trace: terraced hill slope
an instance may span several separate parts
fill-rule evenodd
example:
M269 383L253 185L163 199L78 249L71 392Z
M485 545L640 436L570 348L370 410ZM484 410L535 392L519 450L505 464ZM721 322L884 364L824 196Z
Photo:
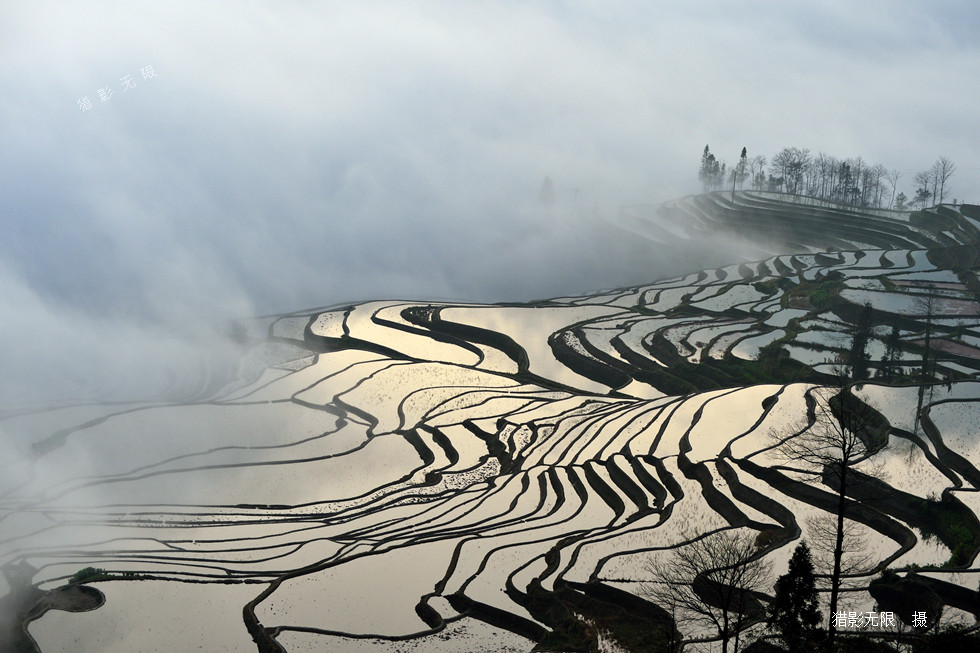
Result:
M977 612L980 462L980 307L977 273L979 207L950 205L909 214L872 213L748 192L687 197L653 212L634 208L623 217L639 233L702 234L729 235L764 252L760 259L610 292L524 304L489 305L379 301L274 317L256 323L266 335L255 344L240 381L197 403L65 406L45 411L6 411L2 423L4 436L33 463L3 470L0 556L14 598L26 606L75 577L106 594L106 605L83 615L52 611L29 627L43 652L135 650L134 641L177 650L524 651L541 642L561 648L583 639L619 640L640 651L664 614L642 599L650 562L706 533L727 530L749 533L780 574L797 539L814 537L820 516L833 511L834 490L780 459L773 440L806 430L808 408L843 371L862 382L852 392L887 418L890 446L857 468L885 467L887 481L854 490L875 495L851 516L866 532L871 564L853 577L845 599L850 610L871 610L868 582L883 568L918 570L953 614ZM686 628L686 637L711 636Z

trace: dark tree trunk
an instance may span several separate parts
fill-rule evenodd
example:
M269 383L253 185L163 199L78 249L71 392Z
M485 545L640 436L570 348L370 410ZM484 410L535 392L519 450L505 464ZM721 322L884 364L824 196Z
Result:
M836 623L835 614L837 610L841 580L844 531L844 524L846 504L846 477L847 465L841 465L838 471L840 478L840 483L838 495L837 523L834 554L834 565L831 578L830 615L828 630L828 641L833 642L836 632Z

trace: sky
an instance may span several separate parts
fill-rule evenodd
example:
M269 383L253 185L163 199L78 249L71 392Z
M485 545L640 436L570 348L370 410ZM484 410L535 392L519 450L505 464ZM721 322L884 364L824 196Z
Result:
M751 157L793 146L878 163L904 174L898 186L911 196L911 177L945 155L958 165L947 196L980 204L978 96L980 4L954 1L784 2L301 2L58 2L5 0L0 15L0 404L159 380L165 368L188 366L203 353L234 356L219 337L236 318L370 299L527 300L649 281L674 272L654 244L636 243L614 220L625 205L652 204L698 191L696 172L705 143L722 160L734 161L744 145ZM556 201L547 211L537 201L545 176L554 182Z

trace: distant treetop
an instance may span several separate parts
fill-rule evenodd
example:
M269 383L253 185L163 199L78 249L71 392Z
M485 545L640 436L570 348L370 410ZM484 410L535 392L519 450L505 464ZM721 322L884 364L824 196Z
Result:
M928 169L916 174L914 178L915 192L911 201L897 187L903 173L889 170L880 164L870 165L860 156L843 160L822 152L814 155L807 149L792 147L783 148L767 162L767 157L759 155L748 160L746 150L743 146L738 165L730 168L711 153L709 145L704 145L698 177L705 192L721 189L726 184L734 191L735 187L743 188L747 180L753 189L810 196L846 205L864 208L883 208L903 211L918 207L923 209L931 201L941 203L948 192L948 182L956 170L955 164L943 155Z

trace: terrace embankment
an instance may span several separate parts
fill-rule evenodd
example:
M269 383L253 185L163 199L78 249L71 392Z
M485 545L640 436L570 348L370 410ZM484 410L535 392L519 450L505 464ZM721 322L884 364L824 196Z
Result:
M9 594L0 599L0 651L7 653L40 653L38 646L28 631L29 624L51 610L61 610L71 612L84 612L101 607L105 601L104 595L97 589L81 584L70 584L47 591L38 588L31 583L36 569L25 563L9 563L1 568L10 588Z

